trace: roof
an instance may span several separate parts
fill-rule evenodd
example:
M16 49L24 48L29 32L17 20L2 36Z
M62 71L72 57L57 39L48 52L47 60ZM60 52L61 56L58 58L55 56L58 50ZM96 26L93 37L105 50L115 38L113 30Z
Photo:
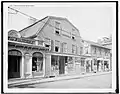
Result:
M61 17L49 16L47 16L42 19L27 27L19 31L22 37L28 37L35 38L45 25L46 23L47 25L48 20L52 18L58 19L65 20L69 23L78 31L79 31L68 19ZM27 35L26 36L22 33L27 33ZM33 33L33 31L34 31L34 32Z
M98 43L92 41L84 40L85 41L91 45L100 47L108 49L111 49L108 47L106 47Z
M22 37L34 37L40 32L38 31L42 31L41 30L48 20L48 17L46 17L42 19L27 27L19 31Z

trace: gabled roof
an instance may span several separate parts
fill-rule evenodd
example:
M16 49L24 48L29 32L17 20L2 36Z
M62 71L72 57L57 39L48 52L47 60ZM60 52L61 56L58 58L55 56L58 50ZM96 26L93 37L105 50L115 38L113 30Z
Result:
M108 47L106 47L98 43L92 41L84 40L82 41L85 41L91 45L100 47L108 49L111 49Z
M27 27L19 31L22 37L34 37L33 38L36 36L39 31L41 31L42 27L45 25L48 20L48 16L42 19ZM27 35L25 36L24 33L27 33Z
M61 17L50 16L46 16L46 17L42 19L27 27L19 31L22 37L24 37L35 38L45 25L46 23L47 25L47 23L50 18L51 18L55 19L53 18L58 19L65 20L69 23L78 31L79 31L68 19ZM21 33L25 32L23 33L27 32L28 33L27 36L23 36L25 35Z

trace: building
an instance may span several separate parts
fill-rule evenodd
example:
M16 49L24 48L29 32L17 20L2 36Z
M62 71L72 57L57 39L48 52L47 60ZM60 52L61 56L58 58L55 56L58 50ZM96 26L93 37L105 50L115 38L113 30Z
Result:
M84 56L86 56L86 60L85 58L86 62L86 72L97 71L105 71L110 70L111 63L110 62L110 51L111 49L95 42L84 40L83 39L84 49Z
M110 70L112 70L112 34L108 37L104 37L101 39L99 39L98 43L99 43L105 47L107 47L111 49L110 52L110 64L111 62L110 66Z
M79 69L80 65L80 57L82 50L82 45L81 38L79 32L79 30L70 22L65 18L49 16L46 17L31 25L18 32L14 30L9 31L9 46L8 44L9 51L9 55L10 59L11 59L11 55L13 59L15 55L19 54L18 56L24 57L22 58L16 58L18 59L13 62L23 62L16 65L15 64L12 66L20 67L17 69L11 70L14 69L9 66L9 75L15 74L15 70L17 71L18 69L19 78L21 73L22 76L20 77L26 77L39 76L43 76L47 77L52 76L57 76L63 74L72 74L76 72L74 71L79 71L76 69ZM11 65L11 60L8 60L8 65ZM48 49L50 51L45 51ZM27 55L27 59L26 57ZM23 60L24 58L24 62Z
M14 30L10 30L8 33L8 78L30 78L38 76L41 77L53 77L63 75L81 74L84 73L88 72L92 72L94 71L94 67L96 64L97 68L97 71L105 70L109 69L110 61L109 57L109 53L110 49L101 45L97 43L92 42L83 40L82 39L80 35L80 32L68 19L60 17L48 16L44 18L21 30L19 31Z

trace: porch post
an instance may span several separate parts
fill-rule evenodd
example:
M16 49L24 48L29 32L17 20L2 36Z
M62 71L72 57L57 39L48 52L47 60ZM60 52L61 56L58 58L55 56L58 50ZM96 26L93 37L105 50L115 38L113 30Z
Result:
M25 56L25 63L24 61L25 65L24 69L25 71L25 78L31 78L32 76L32 56L28 55L29 56Z
M44 75L45 77L49 77L51 74L51 54L47 54L46 52L44 62L45 62L43 66L44 66Z
M24 54L21 59L20 66L20 74L21 78L24 78Z
M86 58L85 60L85 64L84 69L85 67L85 74L86 72Z

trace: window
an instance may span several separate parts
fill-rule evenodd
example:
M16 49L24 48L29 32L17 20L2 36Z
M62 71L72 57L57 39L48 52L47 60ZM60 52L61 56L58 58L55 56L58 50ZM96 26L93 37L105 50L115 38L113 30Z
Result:
M85 47L85 54L88 54L88 47Z
M94 54L96 54L96 48L94 48Z
M50 50L51 40L49 38L45 38L45 47L48 47Z
M76 47L75 45L72 45L72 53L74 53L75 55L76 50L75 46Z
M75 40L75 36L72 35L72 39Z
M60 35L60 23L56 21L55 22L55 34Z
M101 49L99 49L100 54L101 56Z
M80 54L83 54L83 47L80 47Z
M63 43L63 51L64 53L67 52L67 43Z
M60 52L60 42L56 40L55 41L55 52Z
M71 38L74 40L75 40L75 36L76 34L75 29L72 29L72 33L71 36L72 34Z

